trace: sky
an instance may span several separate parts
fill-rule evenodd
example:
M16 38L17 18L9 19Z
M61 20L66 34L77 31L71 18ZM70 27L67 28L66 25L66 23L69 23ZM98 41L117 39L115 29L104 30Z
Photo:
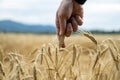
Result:
M61 0L0 0L0 20L11 20L21 22L27 24L41 24L45 25L48 24L56 26L55 25L55 15L58 7L59 7ZM120 0L87 0L87 2L83 5L84 11L84 23L81 27L80 25L81 29L89 30L92 29L106 30L109 31L116 30L120 30Z

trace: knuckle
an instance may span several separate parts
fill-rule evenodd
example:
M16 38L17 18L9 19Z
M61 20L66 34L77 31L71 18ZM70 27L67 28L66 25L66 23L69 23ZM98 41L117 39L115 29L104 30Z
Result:
M64 31L60 31L59 36L63 36L64 35Z
M68 29L67 34L69 34L73 31L69 30Z
M80 25L83 25L83 21L81 19L78 24L78 25L82 26Z
M79 26L83 25L83 23L82 21L79 25L81 25Z
M77 32L77 30L79 29L75 28L74 27L73 32Z
M64 13L58 12L58 17L61 19L65 18L68 19L71 17L66 13Z
M66 15L62 13L58 13L58 17L60 18L64 18L65 16Z
M71 27L67 27L67 33L71 33L72 31Z
M69 29L66 34L67 36L71 36L69 35L73 32Z
M66 37L70 37L71 34L66 34Z
M76 32L78 28L78 25L76 24L72 24L73 30L73 32Z

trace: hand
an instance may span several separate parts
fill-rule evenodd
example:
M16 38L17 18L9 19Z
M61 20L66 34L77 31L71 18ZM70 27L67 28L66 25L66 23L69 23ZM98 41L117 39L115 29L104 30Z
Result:
M56 30L59 41L61 37L65 35L65 36L69 37L71 35L72 31L76 32L78 28L78 25L82 25L83 11L82 5L80 5L74 1L70 0L64 0L60 3L62 4L60 5L56 14L56 25L57 29ZM64 41L63 43L63 47L66 47L64 45Z

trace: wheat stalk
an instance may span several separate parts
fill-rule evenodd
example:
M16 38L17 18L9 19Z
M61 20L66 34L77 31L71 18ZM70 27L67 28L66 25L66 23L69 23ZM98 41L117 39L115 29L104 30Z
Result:
M0 74L1 72L3 76L6 77L6 76L5 72L3 68L3 65L0 61Z
M37 71L36 62L34 62L33 71L33 76L34 80L38 80L37 77Z
M0 46L0 61L3 62L3 57L4 59L3 55L3 51Z
M73 55L72 66L74 66L76 57L77 52L76 47L74 44L73 51Z

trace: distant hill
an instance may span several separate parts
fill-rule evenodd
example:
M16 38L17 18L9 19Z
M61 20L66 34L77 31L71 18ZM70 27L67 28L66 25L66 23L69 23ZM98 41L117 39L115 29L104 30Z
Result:
M55 33L55 31L56 31L54 26L48 25L30 25L24 24L9 20L2 20L4 21L0 21L0 32L11 32L22 33L20 32L25 33Z
M54 26L48 25L30 25L17 22L9 20L4 20L0 21L0 32L5 32L5 33L9 32L16 33L42 33L45 34L43 33L47 34L56 33L56 30ZM120 34L120 30L116 31L111 31L97 30L86 30L94 34Z

